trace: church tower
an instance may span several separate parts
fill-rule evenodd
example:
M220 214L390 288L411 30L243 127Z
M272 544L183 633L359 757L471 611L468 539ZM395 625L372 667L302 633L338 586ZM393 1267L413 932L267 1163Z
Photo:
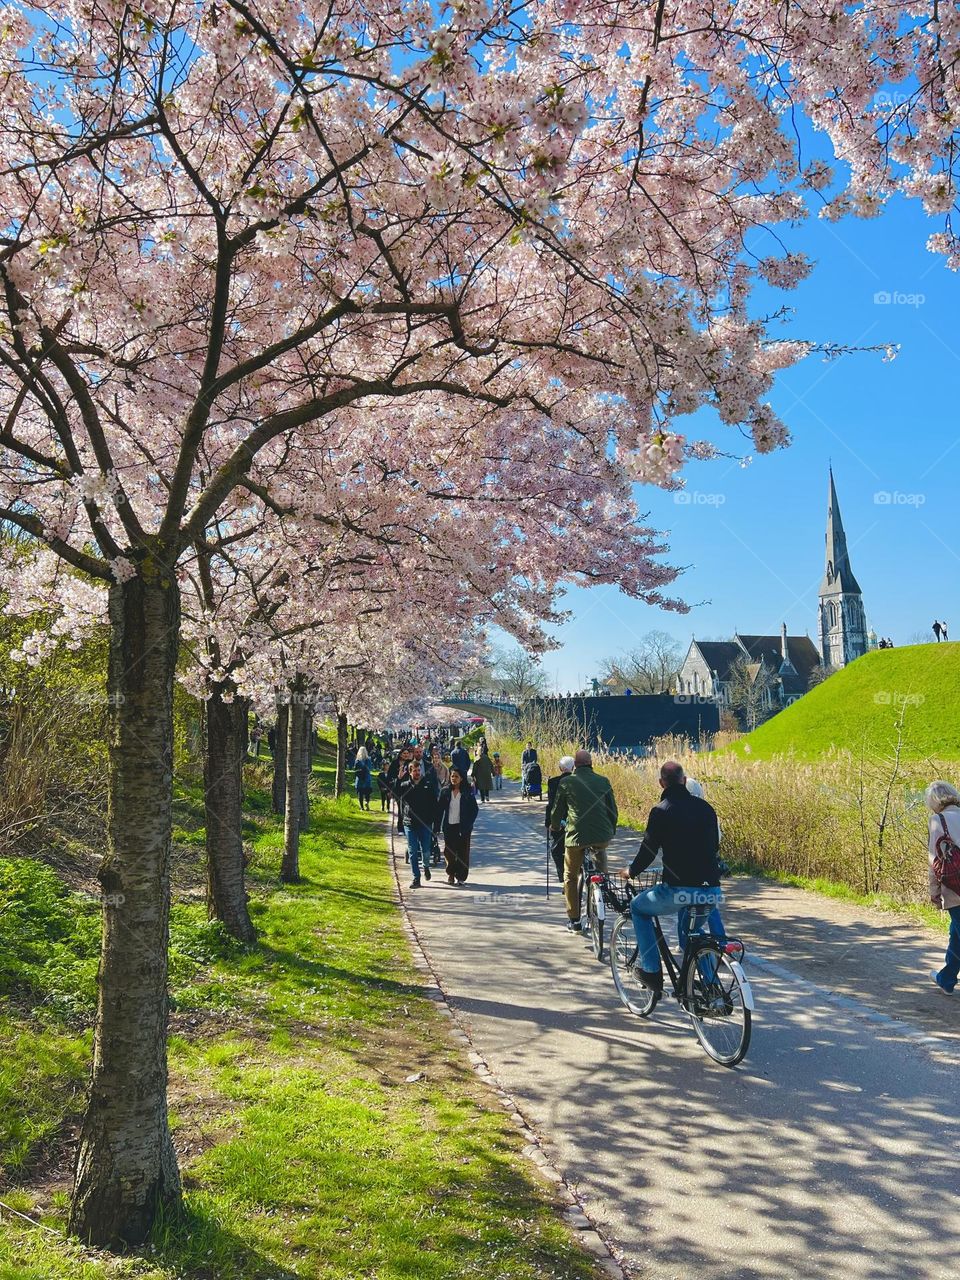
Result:
M819 635L822 660L825 668L836 668L844 666L867 651L867 631L861 591L851 569L833 475L831 466L829 477L829 502L826 535L826 567L819 595Z

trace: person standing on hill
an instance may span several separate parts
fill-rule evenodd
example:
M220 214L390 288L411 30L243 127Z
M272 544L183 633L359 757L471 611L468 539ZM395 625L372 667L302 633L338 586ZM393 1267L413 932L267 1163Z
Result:
M579 749L574 756L574 772L559 780L551 815L550 831L557 832L564 828L564 893L568 917L567 928L574 933L580 930L580 906L578 887L585 849L595 849L594 860L599 870L606 871L606 849L616 833L618 810L609 779L593 771L591 753Z
M942 628L941 623L937 620L935 620L932 627L937 642L939 643L941 639L941 632Z
M945 621L941 621L940 625L941 627L941 633L943 641L947 643L948 637L948 625Z
M932 970L929 977L946 994L952 994L960 974L960 884L947 869L941 868L946 878L940 881L935 866L939 853L950 855L950 846L960 847L960 792L946 781L934 781L926 790L924 800L931 812L928 824L929 885L931 902L950 916L950 928L944 964L940 970Z

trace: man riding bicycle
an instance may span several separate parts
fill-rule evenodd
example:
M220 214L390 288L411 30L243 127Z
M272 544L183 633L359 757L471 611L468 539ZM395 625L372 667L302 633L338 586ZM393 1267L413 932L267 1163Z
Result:
M606 848L616 833L618 811L610 782L606 777L593 771L591 753L579 749L574 756L574 771L559 780L551 810L550 831L557 834L566 822L564 833L564 894L568 917L567 928L574 933L580 931L580 905L578 891L578 881L582 869L585 850L592 848L597 850L594 860L599 870L606 870Z
M643 841L629 868L620 872L622 879L635 877L650 866L661 852L663 865L662 882L632 898L631 911L639 954L636 976L648 988L660 992L663 986L662 967L651 917L678 914L692 907L690 928L693 933L709 911L720 904L719 827L716 813L710 804L688 792L683 767L675 761L666 761L660 770L661 800L650 812Z

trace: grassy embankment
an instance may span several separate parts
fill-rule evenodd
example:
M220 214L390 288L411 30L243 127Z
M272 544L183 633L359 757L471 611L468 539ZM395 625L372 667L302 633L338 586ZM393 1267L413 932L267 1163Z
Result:
M450 1043L444 1022L420 989L394 902L378 815L360 815L353 797L331 800L327 766L302 851L303 885L283 888L275 881L283 832L270 811L266 769L248 769L248 823L252 909L261 943L244 952L206 920L202 897L202 804L197 786L178 789L172 948L171 1109L185 1188L185 1219L160 1223L147 1250L121 1259L82 1248L62 1236L73 1146L88 1066L98 938L98 906L90 893L68 892L56 869L35 858L0 859L0 1199L41 1226L0 1210L0 1280L96 1280L133 1276L158 1280L321 1280L480 1277L595 1280L598 1274L560 1219L550 1189L528 1170L513 1126Z
M928 906L926 883L926 811L921 798L927 782L940 776L960 782L960 644L875 651L844 669L751 734L717 752L694 754L673 741L661 743L656 757L636 763L598 755L598 765L612 779L624 825L642 827L659 794L656 781L660 758L678 754L688 774L702 780L722 822L724 855L740 870L763 874L825 893L891 909L904 909L936 927L943 927L943 917ZM491 747L501 752L509 776L518 776L522 742L498 739ZM576 743L538 744L546 772L553 772L559 755L572 752Z

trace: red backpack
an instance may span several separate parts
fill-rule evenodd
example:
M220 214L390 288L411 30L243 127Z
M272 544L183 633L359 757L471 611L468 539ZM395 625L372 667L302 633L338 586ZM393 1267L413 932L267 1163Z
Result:
M940 818L944 833L937 839L935 855L933 861L933 872L940 884L960 896L960 848L951 838L944 818L941 813Z

